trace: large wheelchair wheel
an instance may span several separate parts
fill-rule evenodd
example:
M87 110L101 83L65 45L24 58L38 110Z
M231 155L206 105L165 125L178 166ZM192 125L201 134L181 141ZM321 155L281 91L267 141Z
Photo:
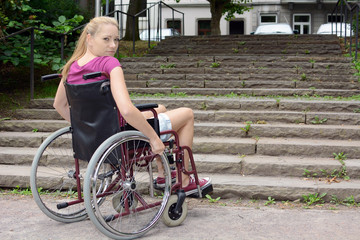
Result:
M149 231L158 221L161 217L171 193L171 178L169 164L165 155L157 156L160 158L165 170L165 187L163 191L155 190L153 186L153 181L152 170L157 168L155 162L155 156L150 152L149 141L144 135L137 131L125 131L114 135L101 144L92 157L89 163L84 182L84 197L86 209L91 220L100 231L107 236L114 239L130 239L138 237Z
M87 217L81 191L80 181L85 174L87 162L83 161L79 161L79 167L80 173L77 184L76 171L76 163L73 156L71 128L65 127L51 134L40 146L33 160L31 169L30 182L32 192L35 202L46 215L52 219L62 222L74 222L82 220Z

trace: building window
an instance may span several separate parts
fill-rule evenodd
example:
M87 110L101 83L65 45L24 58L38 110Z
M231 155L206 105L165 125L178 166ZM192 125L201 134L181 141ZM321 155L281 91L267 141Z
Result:
M244 21L242 20L234 20L229 22L229 31L230 35L235 34L244 34Z
M211 20L198 20L198 35L211 35Z
M275 14L261 14L260 17L260 25L263 24L268 24L277 23L277 15Z
M174 19L174 22L171 18L171 20L167 20L167 28L172 28L176 29L181 35L182 30L181 32L182 29L181 28L181 21L179 20Z
M311 18L310 14L294 14L293 17L293 29L296 30L301 34L310 34L311 32Z
M338 14L338 15L333 14L335 15L328 14L327 18L327 22L329 23L334 22L343 22L343 15Z

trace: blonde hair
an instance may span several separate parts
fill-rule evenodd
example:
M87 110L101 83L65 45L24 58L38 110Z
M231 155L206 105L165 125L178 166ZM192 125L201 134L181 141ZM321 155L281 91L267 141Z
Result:
M71 57L68 61L64 66L61 73L62 75L62 80L64 81L67 77L71 64L79 59L86 53L87 47L86 42L87 34L89 34L93 36L97 33L99 29L102 24L112 24L119 28L116 19L111 17L101 16L102 17L97 17L90 20L90 22L86 25L81 34L79 38L74 51Z

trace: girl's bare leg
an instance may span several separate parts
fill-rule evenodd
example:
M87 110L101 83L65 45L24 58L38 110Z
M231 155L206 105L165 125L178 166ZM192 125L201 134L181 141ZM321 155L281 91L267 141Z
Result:
M159 107L155 109L157 113L165 113L169 117L172 126L172 130L176 131L179 137L179 141L180 145L187 146L191 148L193 144L194 130L194 115L192 109L183 107L184 108L173 109L175 110L166 111L166 109L163 105L159 105ZM164 177L164 171L163 167L159 158L157 158L158 173L158 177ZM185 150L184 157L184 165L186 170L190 169L189 168L189 153ZM189 183L189 176L183 173L182 174L182 182L183 186L187 186ZM154 116L151 112L143 112L144 117L149 118Z
M158 177L164 178L164 170L163 166L159 157L157 157L156 160L157 165L158 169ZM157 114L166 112L167 110L164 105L159 104L157 109L156 107L155 110L157 113ZM154 117L152 112L150 111L145 111L147 112L142 112L143 115L146 119Z
M183 107L185 108L180 108L168 111L165 113L170 119L172 125L172 129L177 132L179 137L179 141L180 145L187 146L192 149L194 133L194 115L192 109ZM189 164L189 153L185 150L184 159L184 165L186 170L188 170ZM182 185L186 187L189 183L189 176L183 173L182 174ZM160 168L159 171L160 173Z
M157 114L166 112L167 111L164 105L159 104L157 108L153 109L157 112ZM143 116L147 119L154 117L152 112L150 111L145 111L147 112L142 112Z

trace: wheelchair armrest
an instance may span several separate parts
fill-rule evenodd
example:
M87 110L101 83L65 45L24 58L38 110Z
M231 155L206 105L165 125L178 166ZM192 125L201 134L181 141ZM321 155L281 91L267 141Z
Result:
M158 107L158 104L154 103L149 103L145 104L135 104L135 108L136 106L140 111L149 109L153 109Z

